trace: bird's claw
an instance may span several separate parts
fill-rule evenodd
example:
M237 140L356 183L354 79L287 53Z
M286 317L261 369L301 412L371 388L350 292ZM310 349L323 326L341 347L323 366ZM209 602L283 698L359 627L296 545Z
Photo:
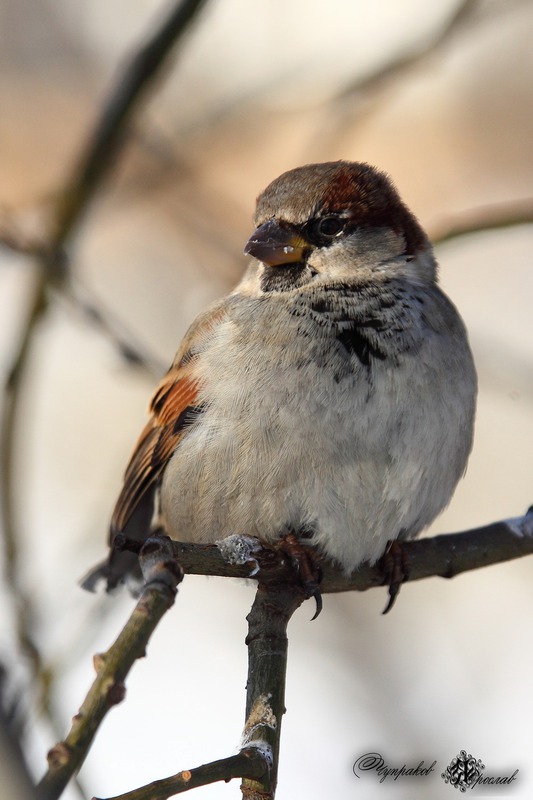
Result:
M388 585L389 599L385 608L382 613L386 614L392 609L400 590L402 583L408 580L410 568L410 562L403 543L398 540L392 540L388 542L384 553L380 560L380 565L383 572L383 580L382 585Z
M301 543L295 533L290 532L281 538L278 548L288 556L294 568L298 575L300 583L304 591L307 598L314 597L316 604L316 611L311 620L317 619L323 608L322 596L319 588L322 577L321 569L314 560L312 550Z

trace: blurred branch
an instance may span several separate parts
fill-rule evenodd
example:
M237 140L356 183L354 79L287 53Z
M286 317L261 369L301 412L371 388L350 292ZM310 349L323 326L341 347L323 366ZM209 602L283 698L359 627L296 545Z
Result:
M67 292L75 300L79 299L72 287L65 247L74 229L80 222L91 200L114 164L134 112L173 48L207 0L183 0L175 4L154 32L135 54L112 90L94 130L75 168L48 211L47 224L41 221L39 233L27 233L22 226L3 220L0 233L0 241L11 249L33 256L37 266L27 301L26 319L7 379L0 426L1 510L5 552L5 578L17 601L17 620L19 640L23 652L27 654L41 683L43 707L49 711L47 678L38 649L31 634L33 611L29 596L25 593L19 577L18 537L14 512L14 468L17 433L21 427L18 418L22 388L32 342L40 320L47 308L50 287ZM92 316L119 346L121 351L128 359L155 369L153 361L129 343L132 339L106 314L91 308ZM89 314L88 304L81 304L82 309Z
M25 589L20 576L20 563L19 553L20 543L15 516L14 502L16 437L18 432L18 414L23 376L28 358L33 335L45 307L46 278L43 272L33 272L27 314L17 353L8 372L2 405L0 425L0 481L2 528L4 555L4 580L16 602L15 613L18 641L24 655L29 658L33 672L42 686L40 701L46 714L49 710L46 687L47 679L40 653L31 633L33 625L34 615L33 603Z
M383 88L388 88L392 81L403 78L405 74L414 68L418 69L428 59L432 57L455 36L463 31L476 22L476 16L485 19L491 14L508 14L516 6L524 5L529 0L519 0L514 3L488 3L484 0L463 0L457 6L449 19L437 33L427 44L406 55L402 55L377 68L372 74L352 81L337 94L332 102L337 102L353 98L354 95L370 94Z
M344 88L335 98L334 102L345 100L359 94L370 94L376 90L388 85L393 80L397 80L414 67L419 67L424 60L432 56L438 49L444 45L473 18L481 4L481 0L463 0L457 7L450 18L433 39L428 42L424 47L418 49L413 53L397 57L380 67L373 73L362 79L357 79Z
M433 244L441 244L455 238L474 233L533 223L533 198L527 198L521 201L498 204L482 207L465 212L459 217L443 223L437 227L434 233L429 235Z
M101 114L98 122L68 182L59 195L54 216L50 246L54 252L63 246L82 216L94 194L114 164L135 109L157 76L170 52L186 31L207 0L183 0L172 7L166 18L141 47L136 50L130 62L124 69L119 80L113 88Z
M0 783L3 793L12 800L34 800L34 794L30 774L23 753L21 744L24 723L20 711L20 696L13 698L8 698L7 685L7 673L4 665L0 662Z
M71 777L80 769L100 725L107 712L124 698L125 692L124 681L136 659L144 657L148 641L163 615L173 605L178 583L182 580L182 574L172 558L172 552L166 541L148 539L139 560L145 581L145 588L130 618L114 643L106 653L95 656L94 664L97 675L78 713L74 716L72 726L66 738L54 746L48 753L48 770L37 787L37 800L55 800L59 798Z
M36 256L44 267L57 277L57 267L63 260L62 252L75 229L80 223L92 199L115 165L120 150L123 145L135 112L156 79L170 54L208 0L182 0L177 3L172 3L169 12L159 25L140 47L136 49L129 63L124 67L111 91L78 159L63 187L56 191L47 212L48 222L47 229L37 235L27 236L23 228L18 230L15 222L9 225L3 222L0 231L0 242L14 250ZM58 273L64 276L64 270Z
M105 304L100 298L95 297L91 289L76 276L76 280L70 275L68 282L64 286L60 294L60 298L64 298L71 304L74 309L82 314L86 320L96 328L118 352L127 364L143 370L158 381L169 366L152 353L133 335L131 331Z
M403 80L412 73L421 69L457 36L492 15L500 14L507 15L517 6L523 5L526 0L517 0L513 3L487 3L482 0L461 0L448 20L435 35L424 44L415 47L412 52L393 57L386 63L377 67L373 73L350 81L346 86L333 97L326 110L322 127L315 132L314 138L322 151L328 139L337 137L340 131L344 130L350 119L356 118L360 122L364 114L370 113L372 106L376 103L397 83Z

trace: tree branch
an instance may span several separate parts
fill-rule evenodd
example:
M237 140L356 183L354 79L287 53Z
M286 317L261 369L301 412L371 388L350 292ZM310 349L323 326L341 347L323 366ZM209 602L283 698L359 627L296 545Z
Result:
M450 579L464 572L533 554L533 506L524 516L496 522L471 530L405 542L404 546L410 563L409 582L436 576ZM197 574L255 579L268 586L279 586L298 582L293 570L282 550L263 548L255 539L235 536L224 540L218 545L203 545L171 541L173 555L186 574ZM355 590L362 591L383 584L383 573L379 564L373 565L363 564L351 574L346 574L330 561L317 556L323 575L320 587L322 594ZM131 543L124 537L117 542L125 549L138 548L138 543Z
M202 786L221 781L226 782L234 778L246 777L250 779L261 777L267 768L264 756L256 747L242 750L236 755L200 766L190 770L185 770L169 778L158 780L134 790L108 799L109 800L165 800L174 795Z
M48 753L48 770L37 787L37 800L58 800L69 780L81 767L99 727L107 712L124 698L125 692L124 681L136 659L143 657L150 637L163 615L173 604L178 584L182 578L182 574L172 557L172 550L165 539L147 539L140 556L140 562L146 586L130 618L114 643L106 653L95 656L94 663L97 675L78 713L74 716L72 726L66 738L54 746Z
M249 656L246 715L241 754L217 761L154 783L120 796L120 800L159 800L194 787L219 780L243 777L242 792L244 800L273 800L276 787L281 725L283 715L287 656L287 625L292 615L305 599L298 577L282 550L263 547L252 537L232 536L215 545L197 545L172 541L167 536L152 536L142 545L139 558L146 586L139 602L125 628L107 653L96 658L97 677L78 713L67 737L50 750L48 771L38 786L38 800L57 800L69 779L81 766L99 726L107 711L124 697L124 678L136 659L144 655L146 645L159 620L172 603L181 572L176 566L177 561L186 573L254 578L259 582L256 597L248 618L249 630L247 641ZM409 580L419 580L431 576L452 577L466 571L533 554L533 507L524 515L460 533L443 535L404 543L410 566ZM348 576L330 562L321 559L323 593L365 589L384 584L383 571L379 565L363 565ZM123 549L139 550L139 542L116 536L115 545Z
M146 785L115 797L109 800L162 800L193 788L222 780L227 781L239 777L243 779L241 789L244 800L273 800L276 787L282 717L285 711L284 699L288 649L287 626L292 615L305 599L302 589L296 584L267 584L259 583L255 599L248 618L249 628L247 639L249 667L247 685L246 718L242 739L242 746L238 755L216 761ZM161 537L169 545L173 544L165 537Z
M246 800L270 800L274 798L277 782L282 717L285 712L285 690L288 642L287 633L288 622L305 597L300 587L289 584L269 585L260 582L251 611L247 618L249 625L249 631L246 641L248 648L248 669L246 711L246 721L242 742L246 746L253 745L268 753L271 761L269 770L258 779L245 778L241 784L242 797Z

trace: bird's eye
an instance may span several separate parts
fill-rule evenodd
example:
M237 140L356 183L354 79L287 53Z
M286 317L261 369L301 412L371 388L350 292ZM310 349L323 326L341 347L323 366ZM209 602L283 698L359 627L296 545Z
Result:
M344 227L344 222L339 216L327 216L316 220L314 228L317 236L328 239L335 237L343 231Z
M342 231L343 227L342 221L339 217L333 216L328 216L317 221L316 230L319 235L330 237L335 236Z

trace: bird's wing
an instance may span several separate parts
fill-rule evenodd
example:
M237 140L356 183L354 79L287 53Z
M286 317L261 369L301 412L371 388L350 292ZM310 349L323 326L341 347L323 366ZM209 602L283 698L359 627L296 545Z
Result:
M192 416L202 410L198 400L200 390L197 366L202 352L215 329L225 317L225 301L221 301L196 319L187 333L170 369L159 385L150 403L150 417L137 443L125 472L124 482L113 513L111 524L111 540L116 533L122 531L136 508L149 491L153 489L180 441L187 432Z

